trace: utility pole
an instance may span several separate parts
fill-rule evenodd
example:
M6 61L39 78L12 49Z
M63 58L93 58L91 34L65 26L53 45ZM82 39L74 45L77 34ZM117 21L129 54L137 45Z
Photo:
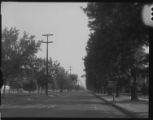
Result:
M71 74L71 65L69 69L70 71L70 76Z
M43 42L41 43L46 43L47 44L46 55L46 71L47 75L46 80L46 94L48 97L48 43L53 43L53 41L48 41L48 37L51 36L53 36L53 34L44 34L41 36L46 36L47 38L47 42Z

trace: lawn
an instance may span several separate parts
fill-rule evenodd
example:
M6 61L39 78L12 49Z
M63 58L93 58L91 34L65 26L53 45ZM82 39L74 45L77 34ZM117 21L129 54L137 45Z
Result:
M7 94L3 97L1 99L1 105L28 105L43 104L47 104L49 103L51 99L54 99L58 96L63 94L57 93L53 93L47 96L44 94L39 95L37 94L23 94L19 93L21 94Z

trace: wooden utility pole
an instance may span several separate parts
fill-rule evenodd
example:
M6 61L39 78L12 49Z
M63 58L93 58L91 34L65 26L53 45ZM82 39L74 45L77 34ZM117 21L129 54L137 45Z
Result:
M46 36L47 38L47 42L43 42L41 43L46 43L47 44L46 55L46 71L47 75L46 78L46 94L48 97L48 43L53 43L53 41L48 41L48 37L51 36L53 36L53 34L44 34L41 36Z
M71 74L71 65L69 69L70 71L70 76Z

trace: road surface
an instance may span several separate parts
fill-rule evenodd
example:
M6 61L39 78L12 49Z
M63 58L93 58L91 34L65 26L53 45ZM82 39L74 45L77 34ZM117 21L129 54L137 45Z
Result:
M16 101L16 104L10 104L8 103L1 106L2 117L4 118L7 117L45 117L49 118L53 117L53 118L57 117L68 118L126 118L130 117L128 116L112 106L97 98L92 94L90 92L78 91L72 91L74 92L61 93L52 95L50 92L50 95L48 97L44 96L43 97L38 96L32 97L34 96L26 97L25 98L28 100L24 103L22 101L21 103ZM25 97L23 96L20 97L24 98Z

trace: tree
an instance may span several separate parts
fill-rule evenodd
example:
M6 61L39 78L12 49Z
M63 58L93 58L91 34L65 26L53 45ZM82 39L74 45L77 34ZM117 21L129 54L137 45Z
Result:
M2 70L3 74L4 86L7 84L9 84L10 80L12 80L15 78L24 71L24 68L28 68L30 63L30 59L36 54L39 49L40 45L40 41L36 42L33 35L30 35L25 32L21 38L19 38L19 31L18 29L14 27L15 28L4 28L2 32Z
M54 61L53 61L49 68L49 73L52 79L52 81L53 89L57 88L57 81L56 81L58 73L58 69L60 65L60 63L56 60Z
M11 89L15 90L13 89L20 90L18 89L22 88L22 81L20 80L19 82L19 79L23 79L21 77L17 77L15 78L11 80L10 80L9 84L11 88Z
M77 85L78 78L77 74L71 74L69 75L72 83L74 87Z
M62 92L64 88L64 85L66 80L66 76L65 71L63 67L59 67L58 69L58 73L56 78L58 86L61 91Z
M34 76L32 77L36 80L35 81L37 84L38 94L41 87L42 88L44 89L45 88L46 80L46 68L45 59L35 57L37 58L33 59L32 59L30 63L31 63L30 66L30 67L32 71Z
M69 89L67 90L76 89L76 86L78 85L76 85L78 77L77 74L68 74L68 72L64 70L66 69L62 68L64 67L58 66L57 70L56 81L57 86L60 90L62 93L63 89Z
M38 93L40 89L41 88L45 89L46 85L46 74L45 76L43 69L42 71L38 72L37 81L38 89Z
M89 18L89 26L91 29L91 34L86 47L87 55L85 58L85 66L87 82L87 88L96 91L100 89L100 86L105 86L107 83L107 81L116 78L118 82L122 79L119 78L124 74L129 77L129 82L133 77L133 81L131 85L131 100L137 100L136 91L136 76L138 73L136 66L137 66L138 62L135 57L137 50L145 45L149 45L149 35L148 28L142 23L141 16L141 10L144 3L107 3L99 3L93 2L95 3L88 3L88 6L84 10Z
M12 67L13 69L13 63L12 65L11 57L14 55L13 52L14 54L13 49L13 45L15 48L17 41L19 32L20 31L15 28L11 28L9 31L6 27L2 32L2 68L3 76L4 92L3 92L5 95L5 85L6 85L8 81L7 81L9 77L13 76L12 75L11 73L13 72Z
M30 92L36 90L36 85L35 81L31 80L29 81L28 79L28 82L23 83L23 89L29 91Z
M36 66L37 66L36 69L35 74L36 72L36 76L38 87L41 88L39 87L45 88L46 80L46 63L45 59L39 58L37 58L36 63L37 63ZM58 68L60 64L57 60L55 61L54 61L50 58L48 61L48 83L51 84L52 84L53 89L57 87L56 78L58 73L56 72L58 72Z

